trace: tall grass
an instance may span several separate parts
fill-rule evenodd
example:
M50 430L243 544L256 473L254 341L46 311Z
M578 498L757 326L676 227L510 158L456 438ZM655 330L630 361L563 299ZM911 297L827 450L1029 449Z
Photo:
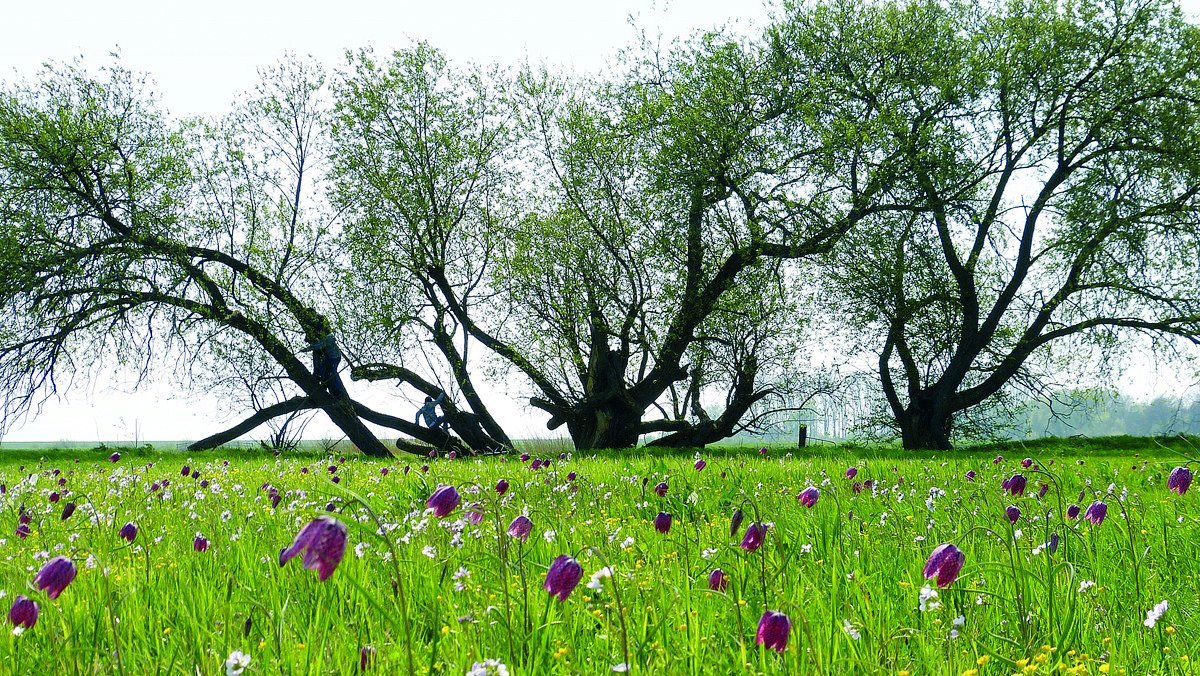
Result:
M782 450L732 449L703 455L708 466L697 472L692 455L611 453L557 459L537 471L516 459L450 460L376 462L359 457L151 456L72 462L68 455L0 460L1 504L10 528L0 542L0 585L6 605L22 594L42 605L37 626L0 640L0 673L221 673L234 650L250 655L249 674L393 673L417 672L463 674L496 659L512 674L713 673L1190 673L1199 630L1196 494L1168 493L1165 475L1178 463L1173 451L1071 457L1061 445L1022 468L1018 456L993 463L993 450L908 457L856 452L799 457ZM277 558L306 522L330 512L350 527L345 559L325 583L294 561L281 568ZM966 552L965 566L955 583L940 590L920 575L931 550L946 541ZM31 585L37 569L56 554L75 560L80 574L56 601ZM542 590L548 564L565 553L584 566L583 582L561 603ZM756 625L766 610L784 612L792 624L786 651L766 650L755 642ZM457 486L464 505L443 520L432 517L424 502L440 483ZM1099 525L1064 518L1068 505L1106 501L1109 518ZM738 546L748 523L767 523L766 544L752 553ZM526 543L507 536L508 522L523 513L536 527ZM1030 480L1024 496L1010 497L999 484L1018 471ZM723 592L710 590L707 575L719 566L731 581ZM32 518L32 534L23 539L14 534L22 505ZM820 489L818 504L806 509L795 496L809 485ZM673 514L671 530L662 535L651 525L659 511ZM1147 611L1165 599L1170 609L1151 627L1146 626ZM140 529L133 545L116 536L126 521ZM747 521L731 535L730 515L742 508ZM477 526L464 517L473 502L485 516ZM193 550L197 533L212 541L207 552ZM73 517L59 518L67 500L80 504ZM1004 517L1010 503L1023 513L1014 525ZM501 477L512 483L504 497L493 489ZM670 487L663 498L651 490L662 480ZM1044 546L1055 533L1061 541L1055 553ZM854 481L844 476L850 462L859 468ZM607 565L613 575L591 579ZM874 484L856 493L853 481ZM184 463L200 474L181 476ZM270 488L282 497L273 509Z

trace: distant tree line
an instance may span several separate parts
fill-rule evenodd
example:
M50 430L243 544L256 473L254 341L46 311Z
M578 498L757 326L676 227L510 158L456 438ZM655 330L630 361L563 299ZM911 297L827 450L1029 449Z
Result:
M165 114L143 77L114 64L92 73L79 64L48 65L38 79L5 85L0 97L0 384L6 426L73 382L121 365L148 377L167 371L186 390L219 393L245 420L193 446L208 448L267 424L319 409L368 455L389 454L367 423L395 430L402 450L471 453L512 445L482 382L511 383L581 450L635 445L700 446L786 418L804 400L847 393L840 376L808 365L815 353L873 365L868 394L857 374L850 389L869 409L869 426L897 434L906 448L942 448L1015 419L1017 402L1046 395L1051 374L1103 367L1132 336L1147 337L1164 356L1200 339L1200 31L1167 1L945 3L926 0L855 2L785 2L757 35L708 30L664 49L647 42L625 51L611 76L578 79L536 68L456 67L427 43L389 54L356 50L336 72L293 57L262 73L262 83L220 119L173 119ZM392 384L412 399L438 402L436 421L371 409L353 397L341 377Z

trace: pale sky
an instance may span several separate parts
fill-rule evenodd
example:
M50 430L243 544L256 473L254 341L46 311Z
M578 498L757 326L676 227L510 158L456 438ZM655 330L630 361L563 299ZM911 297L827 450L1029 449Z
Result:
M444 52L452 62L498 63L512 67L528 61L580 73L598 71L636 36L630 16L641 30L667 41L724 23L743 33L764 25L768 13L762 0L670 0L610 0L604 1L522 0L506 2L467 0L368 2L361 0L330 2L259 0L214 0L202 3L140 0L68 0L57 2L10 2L4 7L0 29L0 81L35 76L43 61L81 59L91 69L111 62L110 52L119 51L125 67L152 74L167 109L176 116L216 116L225 112L236 94L250 89L257 81L257 69L274 63L287 52L314 56L332 70L342 63L343 50L371 46L386 52L423 39ZM176 400L164 385L133 394L113 392L108 382L70 390L68 398L51 400L36 417L9 432L1 441L70 440L79 442L196 439L218 431L232 422L214 420L213 402ZM509 399L496 408L513 437L550 437L542 417ZM367 395L360 383L347 383L353 395L398 416L411 416L416 407L384 395ZM310 438L340 435L320 416L307 431ZM1162 389L1163 376L1142 373L1148 390ZM1200 0L1183 0L1184 9L1194 18L1200 9Z

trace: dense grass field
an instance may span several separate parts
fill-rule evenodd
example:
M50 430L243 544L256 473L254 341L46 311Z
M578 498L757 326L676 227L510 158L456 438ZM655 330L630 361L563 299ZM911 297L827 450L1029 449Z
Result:
M140 448L109 461L108 451L0 452L0 506L9 521L0 539L0 595L10 621L0 640L0 674L322 674L339 673L550 674L907 673L911 674L1190 673L1200 654L1200 518L1195 491L1168 491L1168 475L1200 455L1193 440L1130 440L984 447L935 455L852 447L823 447L804 455L785 449L739 449L683 454L606 453L599 456L371 461L358 455L166 454Z

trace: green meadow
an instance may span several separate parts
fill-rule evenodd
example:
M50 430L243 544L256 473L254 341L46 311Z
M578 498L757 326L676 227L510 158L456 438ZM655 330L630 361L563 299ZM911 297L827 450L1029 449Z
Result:
M1168 491L1168 474L1200 456L1195 439L1124 439L982 446L931 455L869 447L731 448L681 453L538 454L477 459L367 459L357 454L163 453L148 449L73 451L7 451L0 457L1 507L7 519L0 542L0 601L7 610L22 595L39 605L33 626L14 626L12 611L0 642L0 672L18 674L331 674L372 673L489 674L834 674L1191 673L1193 656L1200 660L1197 493ZM280 566L280 556L306 525L321 515L333 516L347 531L342 557L326 581L304 566L306 552ZM963 553L961 571L944 587L922 575L930 554L945 542ZM564 601L546 592L547 568L560 556L574 557L583 573ZM78 572L55 600L35 583L40 569L57 556L68 559ZM426 504L437 487L453 486L461 501L441 519ZM767 611L787 616L784 634L777 623L760 646L758 624ZM525 541L506 532L522 514L533 523ZM761 547L741 546L753 524L766 527ZM1027 483L1021 495L1001 488L1018 473ZM1107 505L1099 524L1084 519L1095 502ZM811 486L820 496L810 508L796 497ZM724 588L709 584L714 568L724 572ZM132 543L119 536L126 523L137 527ZM738 509L745 518L731 530Z

